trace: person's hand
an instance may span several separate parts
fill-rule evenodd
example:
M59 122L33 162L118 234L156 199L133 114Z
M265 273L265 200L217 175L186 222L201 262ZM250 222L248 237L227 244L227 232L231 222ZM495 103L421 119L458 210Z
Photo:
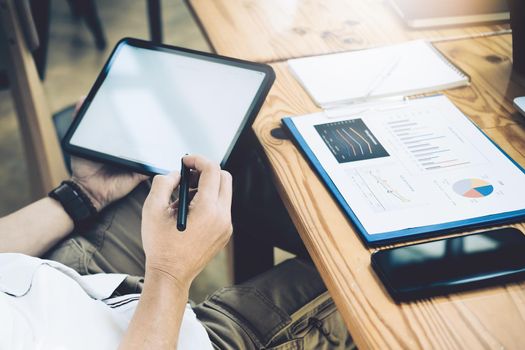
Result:
M146 277L149 273L166 275L177 283L184 287L188 287L196 276L207 264L227 243L232 233L231 212L232 190L232 179L229 173L220 169L217 165L200 156L184 156L184 163L199 174L197 192L189 206L187 226L185 231L179 232L176 227L177 203L171 203L171 195L180 182L180 175L176 173L155 176L150 193L145 201L142 218L142 237L144 249L146 256Z
M98 212L110 203L123 197L136 187L139 183L148 178L147 176L128 171L109 165L103 164L72 156L71 158L72 176L71 180L78 184L83 190L93 203ZM84 100L84 97L77 104L75 113L77 113Z
M110 203L123 197L133 190L138 184L148 178L147 176L124 170L110 165L98 163L77 157L71 157L72 175L71 180L80 186L93 203L98 212Z

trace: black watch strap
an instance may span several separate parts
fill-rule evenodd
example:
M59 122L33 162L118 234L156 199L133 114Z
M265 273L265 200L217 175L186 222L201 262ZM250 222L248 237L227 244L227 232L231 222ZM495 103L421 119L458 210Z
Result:
M51 191L48 196L60 202L66 212L72 219L76 227L80 226L88 222L97 215L97 210L89 198L77 184L72 181L63 181L60 186Z

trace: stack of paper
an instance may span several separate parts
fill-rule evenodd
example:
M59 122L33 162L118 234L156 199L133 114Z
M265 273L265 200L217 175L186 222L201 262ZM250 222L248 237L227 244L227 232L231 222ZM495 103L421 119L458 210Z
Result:
M341 104L364 101L391 96L405 96L447 89L467 85L470 79L437 51L430 43L423 41L412 41L406 43L390 46L364 50L296 59L289 60L288 63L292 71L306 90L319 106L327 108Z

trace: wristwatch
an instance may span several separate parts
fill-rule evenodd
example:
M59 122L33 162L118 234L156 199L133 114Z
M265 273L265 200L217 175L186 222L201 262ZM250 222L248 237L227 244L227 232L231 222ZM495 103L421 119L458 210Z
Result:
M51 191L48 196L58 201L63 207L66 212L74 222L76 228L89 222L96 216L97 211L91 200L89 198L83 191L79 185L72 181L63 181L59 186Z

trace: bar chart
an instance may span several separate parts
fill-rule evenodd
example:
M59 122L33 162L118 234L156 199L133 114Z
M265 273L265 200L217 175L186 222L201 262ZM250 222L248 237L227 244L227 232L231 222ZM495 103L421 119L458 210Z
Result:
M407 118L392 120L387 122L388 127L400 146L404 149L411 159L416 163L420 170L427 171L432 171L464 166L471 164L474 158L477 158L470 149L452 129L444 129L436 127L424 119Z

